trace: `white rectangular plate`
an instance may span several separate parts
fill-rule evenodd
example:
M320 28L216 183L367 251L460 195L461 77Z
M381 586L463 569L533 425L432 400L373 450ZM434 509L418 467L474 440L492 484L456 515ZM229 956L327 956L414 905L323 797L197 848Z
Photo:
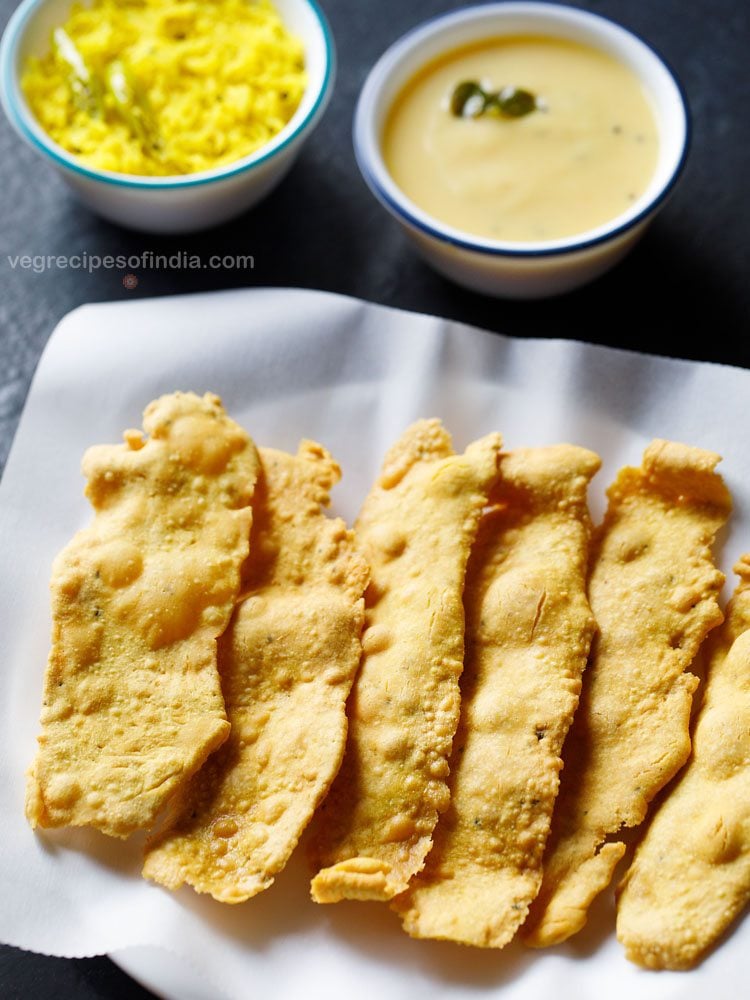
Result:
M593 1000L693 1000L739 994L745 981L750 925L747 921L693 973L645 973L626 962L613 934L611 893L597 901L586 930L563 947L539 953L514 944L499 953L408 939L390 909L373 903L316 907L308 897L308 873L299 850L271 890L239 907L224 907L187 889L172 895L139 879L141 842L114 843L90 831L58 831L34 836L23 819L23 773L33 755L50 624L47 585L52 557L90 517L78 470L82 453L90 444L117 441L153 397L177 389L218 392L229 411L261 444L294 451L301 436L321 440L341 462L345 480L334 492L334 511L352 521L387 448L411 420L441 416L460 447L490 430L501 430L509 447L568 441L590 447L605 459L590 494L595 518L604 510L604 490L622 464L638 464L644 447L653 436L671 438L719 451L737 509L717 554L725 573L750 544L750 423L747 419L750 372L718 366L667 360L570 342L509 339L434 318L401 313L322 292L259 290L86 307L68 316L55 332L40 364L0 488L0 629L5 664L0 674L0 844L4 903L0 910L0 940L28 949L71 956L109 952L151 987L180 1000L228 997L321 1000L470 1000L502 994L505 1000L548 1000L549 996Z

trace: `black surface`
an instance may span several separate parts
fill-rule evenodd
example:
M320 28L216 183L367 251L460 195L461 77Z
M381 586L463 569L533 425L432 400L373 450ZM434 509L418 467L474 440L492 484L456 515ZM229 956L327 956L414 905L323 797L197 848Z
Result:
M465 292L436 276L412 254L397 226L374 201L358 175L351 148L350 129L355 98L369 67L391 41L427 16L459 6L440 0L321 0L337 40L339 72L332 104L290 176L264 204L231 224L197 236L165 239L132 233L103 222L78 205L55 174L0 120L0 469L4 463L36 363L50 333L62 316L80 303L252 285L304 286L341 292L392 305L444 315L516 336L569 337L678 357L704 359L750 367L748 316L750 312L750 200L747 186L750 28L746 0L609 0L577 4L619 20L647 39L664 54L684 82L693 115L693 145L688 166L675 194L635 252L611 274L577 293L539 303L505 303ZM105 958L75 961L43 958L0 946L0 998L87 1000L148 997ZM127 291L119 271L84 272L12 270L7 257L22 254L136 254L148 249L156 253L253 254L254 270L143 271L136 291ZM6 22L15 4L0 0L0 22Z

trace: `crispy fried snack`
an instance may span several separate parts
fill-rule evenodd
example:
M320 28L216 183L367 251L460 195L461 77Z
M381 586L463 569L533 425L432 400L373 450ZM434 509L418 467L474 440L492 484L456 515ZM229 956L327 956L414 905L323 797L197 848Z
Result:
M253 554L248 562L245 599L220 643L219 666L231 729L230 737L175 801L166 824L147 844L144 875L174 890L185 882L223 902L239 903L267 888L284 866L315 809L336 774L344 752L347 725L345 703L360 660L365 588L370 573L343 521L328 519L320 509L328 504L330 487L340 478L340 469L324 448L306 440L296 456L261 448L262 471L254 501Z
M542 882L542 857L558 788L562 745L577 706L583 672L595 626L585 593L590 523L586 498L588 483L601 464L595 453L563 444L557 447L521 450L502 456L500 481L491 498L497 506L484 515L470 560L466 585L466 665L461 679L462 707L450 768L451 803L439 821L425 867L391 905L402 915L405 928L413 937L448 939L482 947L502 947L513 938Z
M54 562L51 585L53 620L52 646L45 678L39 750L28 776L26 812L32 827L90 826L120 838L151 824L161 806L225 739L228 731L216 662L216 639L227 627L240 586L240 568L248 553L252 495L258 467L257 451L245 432L227 417L217 396L176 393L151 402L144 414L145 442L139 431L126 431L124 445L91 447L83 459L87 495L96 513L93 523L75 536Z
M617 932L630 960L650 968L688 969L697 963L750 901L750 556L745 555L735 568L741 579L727 612L727 622L709 638L709 664L704 698L694 729L692 754L681 776L658 810L619 889Z
M363 663L350 700L350 735L342 768L321 811L311 855L317 874L312 882L312 896L319 903L335 902L345 898L386 900L403 891L424 862L438 816L448 805L447 761L459 714L459 677L463 664L464 617L462 597L467 559L489 491L498 476L499 435L492 434L470 446L464 456L454 456L449 436L437 420L420 421L408 429L387 455L382 474L367 499L357 524L358 540L371 565L372 579L366 595L366 630L363 640Z
M521 933L527 944L538 947L560 943L582 928L592 899L607 886L626 845L606 840L622 828L638 826L646 816L649 802L685 762L690 750L689 720L696 677L686 672L707 632L723 620L716 600L724 577L713 565L710 548L715 534L730 513L731 499L721 477L713 471L720 456L680 444L656 440L645 451L642 469L623 468L608 493L610 505L594 544L589 599L599 628L585 676L580 704L565 745L562 781L545 856L543 885Z

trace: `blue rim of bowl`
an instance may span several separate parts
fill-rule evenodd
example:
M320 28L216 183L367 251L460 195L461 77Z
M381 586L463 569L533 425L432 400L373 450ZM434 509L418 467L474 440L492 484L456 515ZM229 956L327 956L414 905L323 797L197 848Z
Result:
M360 146L358 130L361 97L373 71L392 51L429 26L452 20L459 16L481 11L492 6L500 6L496 3L477 4L429 18L409 30L385 50L372 68L363 85L354 115L353 143L356 161L364 179L377 199L394 215L419 232L456 248L483 255L523 258L558 256L591 249L624 234L646 220L667 198L684 170L692 140L692 119L685 89L678 75L661 52L639 34L615 19L585 9L558 3L553 0L532 0L538 7L563 8L615 26L636 39L660 61L673 81L679 96L685 120L685 134L681 154L668 181L639 213L622 224L595 237L579 240L572 238L566 245L534 248L492 246L465 238L454 236L437 227L423 221L385 191L367 165L367 158ZM410 200L402 194L405 202Z
M15 11L7 25L0 44L0 81L2 86L5 110L13 125L34 148L63 168L90 179L121 187L150 190L180 189L204 185L232 178L263 164L292 143L315 121L329 95L336 63L333 35L327 19L316 0L305 0L317 19L323 36L326 61L325 70L317 96L305 116L288 135L275 145L272 138L269 149L262 147L251 159L245 158L235 165L230 164L219 171L192 176L160 178L122 175L90 168L58 152L51 140L49 145L38 137L27 125L16 104L15 51L28 21L42 0L26 0Z

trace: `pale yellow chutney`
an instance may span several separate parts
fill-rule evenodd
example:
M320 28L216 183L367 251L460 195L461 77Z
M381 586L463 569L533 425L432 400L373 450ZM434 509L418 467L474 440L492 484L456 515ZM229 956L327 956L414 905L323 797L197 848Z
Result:
M592 47L557 38L520 36L494 39L453 52L424 68L398 95L386 120L381 144L386 165L397 186L423 211L456 229L488 239L526 242L551 240L585 232L621 215L642 195L655 171L659 147L656 122L647 92L635 74L616 59ZM451 110L451 96L457 84L474 79L486 90L497 91L506 86L526 89L536 96L539 107L522 117L457 117Z

